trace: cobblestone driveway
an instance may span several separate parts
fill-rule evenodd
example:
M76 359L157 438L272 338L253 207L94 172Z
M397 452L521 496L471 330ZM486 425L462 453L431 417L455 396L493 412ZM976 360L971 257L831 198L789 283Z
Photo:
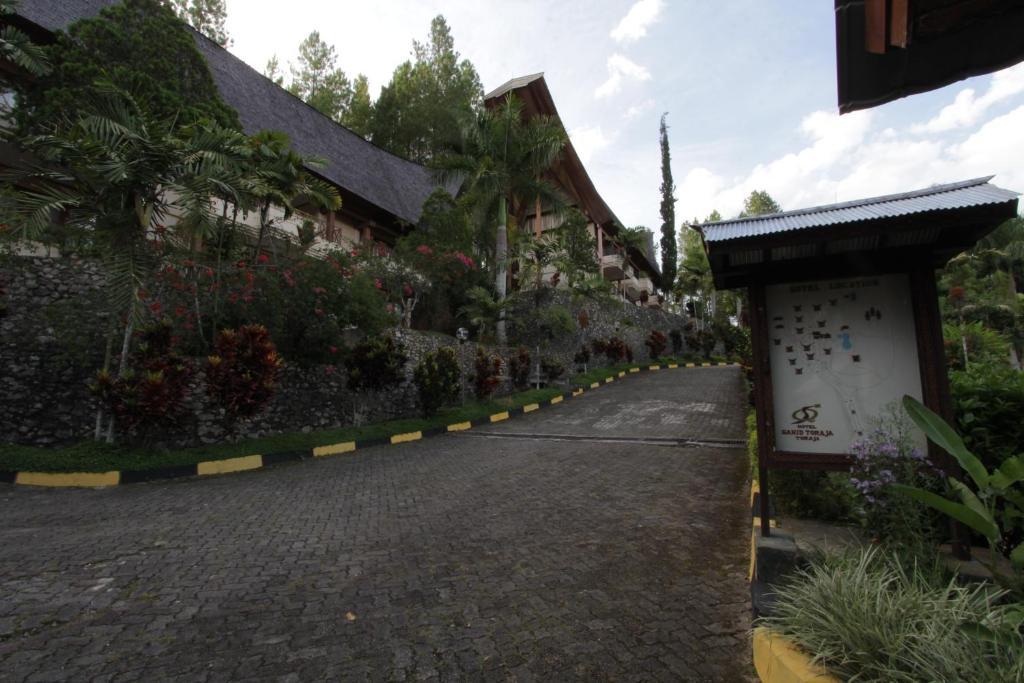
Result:
M617 383L548 411L487 429L495 435L461 435L238 475L92 491L36 490L3 486L0 498L0 680L360 680L744 680L749 676L748 611L746 577L749 519L745 492L746 466L743 448L638 444L627 440L647 432L686 438L743 436L739 371L730 368L652 373ZM561 426L558 438L529 438L526 433L547 434Z

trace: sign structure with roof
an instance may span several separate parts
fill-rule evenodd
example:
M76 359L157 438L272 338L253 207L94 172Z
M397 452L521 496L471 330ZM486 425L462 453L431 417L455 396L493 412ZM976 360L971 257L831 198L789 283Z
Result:
M989 176L903 193L792 211L691 226L701 232L717 288L749 290L761 489L762 534L769 535L767 481L769 469L848 469L852 443L872 429L877 418L905 395L911 395L948 420L952 418L934 270L1018 213L1018 194L991 184ZM931 457L942 462L947 456L937 451Z

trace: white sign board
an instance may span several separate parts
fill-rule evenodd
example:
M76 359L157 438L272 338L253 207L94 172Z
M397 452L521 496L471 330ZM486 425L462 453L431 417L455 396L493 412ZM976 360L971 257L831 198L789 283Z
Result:
M774 403L775 447L777 451L849 454L850 444L871 429L873 420L886 406L908 394L921 400L922 392L909 279L907 275L887 275L768 286L766 290L769 350Z

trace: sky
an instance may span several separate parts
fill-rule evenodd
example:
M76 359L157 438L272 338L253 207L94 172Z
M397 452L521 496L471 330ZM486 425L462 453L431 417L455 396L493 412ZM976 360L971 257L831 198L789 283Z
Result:
M366 73L374 98L397 65L409 57L413 40L426 40L432 17L442 13L450 24L457 50L477 67L486 92L519 75L543 72L564 125L599 192L623 223L658 229L661 176L658 128L661 114L667 112L679 222L702 219L716 209L726 218L737 215L751 190L767 190L785 210L900 192L986 175L1001 187L1024 192L1024 64L861 112L838 116L833 3L824 1L758 0L365 0L227 0L233 52L260 71L275 53L285 68L296 58L298 43L314 29L337 48L339 66L350 76Z

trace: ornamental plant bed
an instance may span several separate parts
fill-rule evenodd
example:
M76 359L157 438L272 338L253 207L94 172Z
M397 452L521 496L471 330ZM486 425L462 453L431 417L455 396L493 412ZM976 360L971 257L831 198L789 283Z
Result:
M513 408L546 401L562 393L557 389L541 389L521 392L513 395L445 410L430 418L404 419L357 427L349 427L310 433L290 433L237 442L174 450L159 450L102 444L91 441L60 449L46 449L7 444L0 446L0 471L77 472L133 471L191 465L204 461L225 459L248 455L301 451L341 442L386 439L397 434L426 430L478 419Z

